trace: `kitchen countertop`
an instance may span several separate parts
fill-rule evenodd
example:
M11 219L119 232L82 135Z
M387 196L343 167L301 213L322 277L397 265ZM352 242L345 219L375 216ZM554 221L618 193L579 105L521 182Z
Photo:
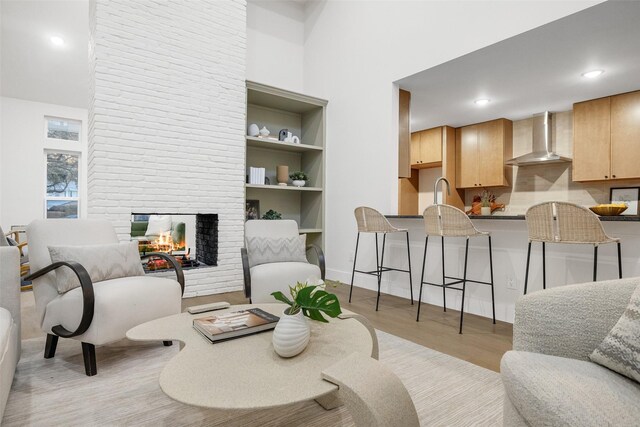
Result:
M525 215L497 215L492 215L488 216L478 215L468 216L472 219L499 220L525 220ZM611 221L634 222L640 222L640 216L622 215L616 216L601 216L598 218L602 221ZM423 219L423 215L385 215L386 218L391 219Z

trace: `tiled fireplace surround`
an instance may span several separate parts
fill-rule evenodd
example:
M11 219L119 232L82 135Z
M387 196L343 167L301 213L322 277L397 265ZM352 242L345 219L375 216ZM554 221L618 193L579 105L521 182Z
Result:
M121 240L129 240L131 212L173 212L179 214L218 213L218 266L185 271L186 284L185 297L242 289L240 250L243 244L244 203L245 51L246 4L243 0L224 2L201 0L186 8L179 2L132 2L128 0L91 0L91 45L88 177L88 217L106 217L113 223Z

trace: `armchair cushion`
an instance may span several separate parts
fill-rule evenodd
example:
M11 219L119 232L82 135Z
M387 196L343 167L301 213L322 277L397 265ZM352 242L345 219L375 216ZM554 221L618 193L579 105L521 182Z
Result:
M303 281L309 279L313 281L318 281L321 277L320 269L317 265L308 263L306 260L303 262L282 262L262 264L255 266L250 269L251 279L251 301L254 303L275 302L270 293L280 291L289 296L289 286L295 285L297 281Z
M542 354L517 351L510 351L505 354L501 362L501 374L506 392L510 402L525 420L534 421L534 425L572 425L591 426L614 425L636 425L640 417L640 385L618 374L591 362Z
M631 299L627 308L619 320L603 341L594 351L590 356L590 360L597 363L636 381L640 383L640 286L638 286L632 295Z
M138 243L134 241L114 244L81 246L49 246L49 251L52 263L63 261L74 261L79 263L86 269L94 283L124 277L145 275L141 262L138 250ZM65 293L80 286L79 280L72 270L66 267L57 268L56 275L58 293Z
M85 333L74 338L97 346L122 339L127 330L142 323L181 312L181 288L175 280L167 278L161 278L154 275L147 276L124 277L93 283L95 298L94 315L90 326ZM61 325L69 330L76 330L82 316L83 296L81 288L76 288L50 301L46 308L42 329L50 333L52 326Z
M300 236L279 238L258 236L248 238L246 243L249 261L249 266L252 267L263 264L281 262L308 262L306 256L306 235L298 235Z

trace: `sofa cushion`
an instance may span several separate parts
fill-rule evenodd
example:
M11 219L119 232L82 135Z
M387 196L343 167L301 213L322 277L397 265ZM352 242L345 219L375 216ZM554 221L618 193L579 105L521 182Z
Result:
M52 262L67 261L74 261L80 263L88 272L93 283L123 277L144 275L144 271L142 266L138 249L138 241L104 245L72 246L48 246ZM60 294L80 286L78 278L70 268L63 266L56 270L57 289Z
M614 371L640 382L640 286L638 286L632 295L629 304L619 320L602 342L594 351L590 356L591 360Z
M283 238L263 237L259 236L247 238L246 243L249 261L249 266L252 267L262 264L280 262L307 262L305 249L306 235L293 236L295 237Z
M89 329L82 335L74 338L81 341L99 345L123 339L127 330L142 323L162 317L180 313L181 309L181 289L179 283L173 279L150 276L126 277L98 282L93 284L95 297L94 316ZM80 322L83 304L83 296L81 288L76 288L64 294L60 295L49 303L46 308L42 329L49 332L52 327L60 324L67 329L71 331L75 330Z
M622 376L592 362L534 353L515 351L508 351L501 360L501 375L508 398L523 418L533 425L570 425L591 426L614 425L637 425L640 415L640 385Z
M299 281L301 282L309 280L313 283L317 282L321 277L321 272L317 265L306 262L283 262L279 263L271 263L258 265L250 269L251 281L251 299L253 303L276 302L271 293L276 291L280 291L289 296L289 286L293 286Z

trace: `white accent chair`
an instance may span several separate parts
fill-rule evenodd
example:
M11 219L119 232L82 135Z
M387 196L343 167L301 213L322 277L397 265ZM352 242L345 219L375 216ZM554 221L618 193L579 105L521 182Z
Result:
M280 291L287 295L289 294L289 286L295 285L298 281L302 282L308 279L325 279L325 262L323 252L318 246L311 244L307 246L307 254L313 249L318 265L307 262L277 262L257 265L250 268L248 255L246 247L241 249L242 260L244 275L244 285L245 295L253 303L275 302L271 295L272 292ZM250 220L245 223L245 239L255 237L286 238L299 236L298 226L295 220Z
M95 347L123 339L128 330L142 323L181 312L181 296L184 290L184 275L174 259L165 254L146 254L164 258L175 267L177 280L149 275L112 279L94 283L83 266L73 261L52 263L48 246L81 246L119 243L118 238L112 225L106 220L36 220L26 228L30 247L30 258L32 274L24 280L32 280L37 313L43 330L47 335L44 358L53 358L59 337L72 338L82 342L85 369L87 376L95 375L97 371L95 356ZM61 268L72 268L82 285L63 294L58 293L54 270ZM165 345L172 345L169 340Z
M18 248L9 246L3 234L0 233L0 424L2 418L13 380L14 374L21 350L20 313L20 280L19 276L20 266L20 253Z

